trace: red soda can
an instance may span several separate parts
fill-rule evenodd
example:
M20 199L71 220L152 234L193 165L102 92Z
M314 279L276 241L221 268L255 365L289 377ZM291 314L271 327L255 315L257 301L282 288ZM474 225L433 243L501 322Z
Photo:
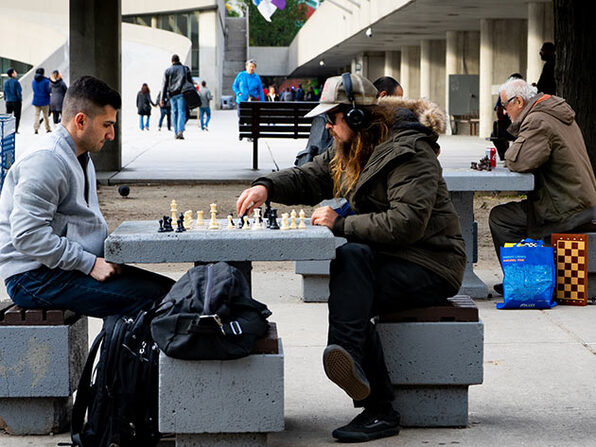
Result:
M489 155L490 165L492 167L496 167L497 165L497 154L496 149L495 147L491 147L490 150L490 157Z

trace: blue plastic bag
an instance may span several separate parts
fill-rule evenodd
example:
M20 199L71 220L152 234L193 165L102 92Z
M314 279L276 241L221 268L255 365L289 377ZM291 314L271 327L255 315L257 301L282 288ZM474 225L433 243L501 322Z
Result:
M554 260L554 252L552 247L545 247L542 240L525 239L513 246L501 248L501 263L504 275L503 285L504 293L504 302L496 305L498 309L518 309L522 308L543 309L549 309L557 305L553 300L553 295L556 279Z

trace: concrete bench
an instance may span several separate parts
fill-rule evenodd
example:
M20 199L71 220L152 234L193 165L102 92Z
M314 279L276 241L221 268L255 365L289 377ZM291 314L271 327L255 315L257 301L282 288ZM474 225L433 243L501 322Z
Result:
M23 309L10 303L5 303L0 309L0 428L17 435L47 434L65 431L69 427L72 404L72 395L77 386L88 351L88 339L87 318L78 316L71 312L58 310Z
M393 404L396 410L400 412L402 426L433 427L462 427L468 424L468 386L475 384L481 384L483 380L483 324L478 317L478 309L469 296L459 295L450 299L451 306L447 306L413 309L379 317L378 330L383 346L386 363L396 394L396 398Z
M176 447L263 447L267 445L267 433L284 430L284 388L283 349L274 323L270 323L269 334L257 342L251 355L240 359L223 361L215 360L190 361L171 358L162 353L159 362L159 430L163 433L176 433Z

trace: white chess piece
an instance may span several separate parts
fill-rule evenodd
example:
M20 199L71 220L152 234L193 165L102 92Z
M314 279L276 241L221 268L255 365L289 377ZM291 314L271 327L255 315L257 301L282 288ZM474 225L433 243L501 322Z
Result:
M204 212L202 211L197 211L197 219L196 224L198 228L202 228L204 225Z
M290 230L289 221L289 214L287 213L282 213L281 225L280 230Z
M228 216L228 224L227 229L229 230L233 230L235 228L232 220L233 216L231 214L229 215Z
M171 210L171 217L173 221L176 221L178 217L177 214L177 205L176 200L172 200L171 205L170 212Z
M188 230L190 230L192 226L192 212L191 210L187 210L184 214L184 227Z
M255 208L253 212L254 212L254 221L251 230L261 230L262 228L260 213L262 211L258 208Z
M243 224L242 229L245 230L250 230L250 225L248 216L244 216L243 220Z
M292 210L290 214L290 219L291 217L289 228L293 230L294 229L298 229L297 222L296 223L297 214L295 210Z
M217 221L216 216L217 212L215 203L211 203L210 206L211 219L208 228L210 230L215 230L219 229L219 225Z
M298 228L300 229L304 229L306 228L305 219L305 214L304 210L301 209L299 213L299 219L300 217Z

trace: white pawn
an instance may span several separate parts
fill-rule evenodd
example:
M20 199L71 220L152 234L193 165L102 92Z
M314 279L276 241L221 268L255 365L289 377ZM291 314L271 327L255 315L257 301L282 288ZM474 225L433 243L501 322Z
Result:
M243 221L244 222L242 228L244 230L250 230L250 225L248 216L244 216Z
M289 214L287 213L282 213L281 225L280 230L290 230L289 221Z
M290 229L295 230L293 229L298 229L297 222L296 223L297 214L295 210L292 210L290 214L291 221L290 224Z
M300 217L298 228L300 229L304 229L306 228L305 219L305 214L304 210L301 209L299 213L299 219Z
M227 229L229 230L233 230L235 228L232 220L233 216L231 214L229 215L228 216L228 224Z
M202 211L197 211L197 218L196 222L197 228L202 228L204 225L204 212Z
M253 209L254 215L254 220L253 225L250 230L261 230L262 228L261 219L260 215L261 209L257 208Z

